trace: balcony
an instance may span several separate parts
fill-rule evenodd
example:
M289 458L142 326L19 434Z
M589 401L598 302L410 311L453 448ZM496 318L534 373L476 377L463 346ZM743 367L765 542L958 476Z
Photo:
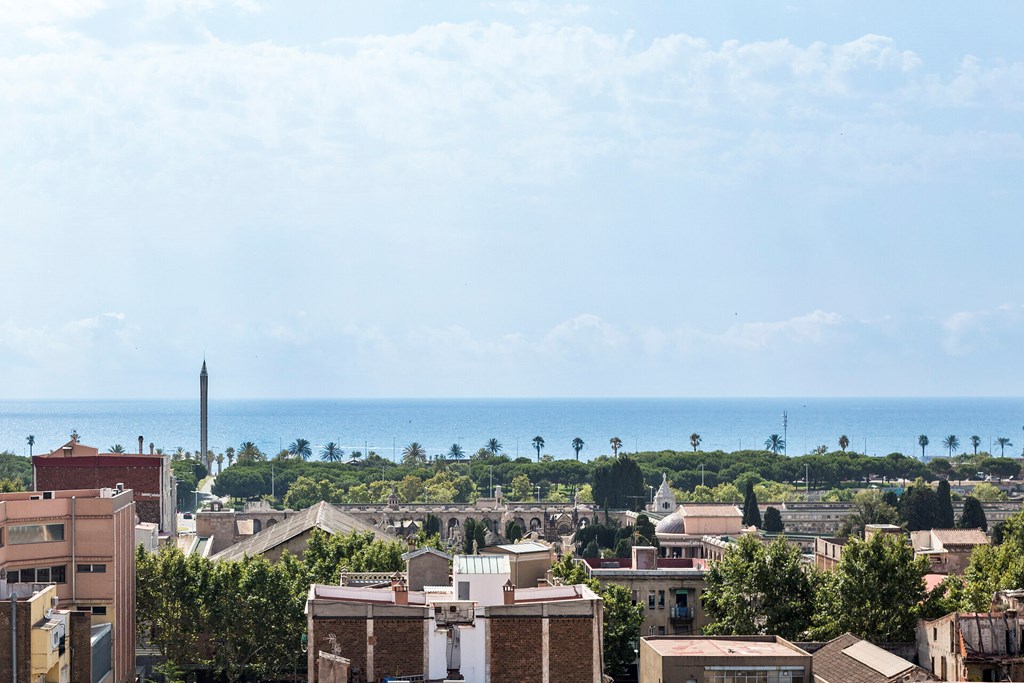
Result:
M693 620L693 616L691 608L684 606L677 606L679 605L670 607L670 620L673 622L688 622Z

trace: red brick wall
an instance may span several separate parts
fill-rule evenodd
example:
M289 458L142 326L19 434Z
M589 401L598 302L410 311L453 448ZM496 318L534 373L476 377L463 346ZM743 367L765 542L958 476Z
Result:
M542 622L540 618L528 619L491 618L489 636L490 646L490 670L492 683L535 683L543 679L542 649ZM575 650L577 643L572 643L566 654ZM556 650L563 650L560 645Z
M551 681L558 681L566 683L590 683L594 680L593 661L594 648L593 635L593 618L552 618L549 622L549 676ZM563 644L572 644L568 649Z
M123 483L125 488L133 490L136 503L136 513L142 522L160 524L160 485L161 459L126 455L125 456L51 457L36 456L34 460L36 475L36 486L39 491L97 488L113 488L119 483Z
M18 656L18 681L28 681L30 677L31 637L30 606L27 602L18 601L18 642L17 646ZM9 600L0 601L0 681L10 681L12 677L12 658L11 654L10 605Z
M70 637L67 644L71 650L71 669L70 676L72 681L91 681L91 616L89 612L71 612L70 619Z
M374 674L378 679L384 676L401 676L423 674L424 654L424 635L425 621L421 619L381 619L374 620L374 635L376 642L374 649Z
M315 652L323 651L329 653L333 653L332 645L327 636L332 633L336 636L336 641L339 648L339 655L350 660L350 670L355 681L364 681L366 672L367 624L366 619L322 619L316 618L313 623L313 642L308 645Z

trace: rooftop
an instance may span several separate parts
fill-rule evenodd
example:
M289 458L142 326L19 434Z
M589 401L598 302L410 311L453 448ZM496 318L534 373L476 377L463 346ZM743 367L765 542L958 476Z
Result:
M502 553L521 554L539 552L550 553L551 547L544 543L533 541L510 544L503 544L492 546L486 549L499 549Z
M462 574L506 574L511 572L508 556L501 554L492 554L488 555L454 555L453 573Z
M648 637L642 639L662 656L685 657L768 657L775 658L780 657L809 656L807 653L781 639L770 636L763 637L713 638L689 637L652 638Z
M851 634L847 633L829 642L814 653L813 658L815 677L827 681L841 681L845 683L883 683L915 667L913 663L859 638Z
M742 513L736 505L730 504L700 504L686 503L681 505L679 511L683 516L704 517L743 517Z
M990 542L985 532L980 529L933 529L931 532L935 539L944 545L984 545Z

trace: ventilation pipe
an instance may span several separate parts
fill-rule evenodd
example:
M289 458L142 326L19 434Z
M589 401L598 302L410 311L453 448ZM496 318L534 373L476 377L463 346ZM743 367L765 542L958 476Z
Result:
M12 683L18 683L17 648L17 600L18 596L16 592L12 592L10 597L11 623L11 642L12 664Z

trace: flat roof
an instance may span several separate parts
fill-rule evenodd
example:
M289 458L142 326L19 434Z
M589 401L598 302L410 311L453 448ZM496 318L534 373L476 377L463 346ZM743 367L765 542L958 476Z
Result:
M662 656L687 657L785 657L802 656L800 651L775 640L765 641L701 638L644 638L643 640ZM804 656L811 657L805 652Z
M503 554L492 554L490 555L455 555L453 565L454 574L506 574L511 572L508 556Z

